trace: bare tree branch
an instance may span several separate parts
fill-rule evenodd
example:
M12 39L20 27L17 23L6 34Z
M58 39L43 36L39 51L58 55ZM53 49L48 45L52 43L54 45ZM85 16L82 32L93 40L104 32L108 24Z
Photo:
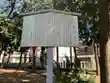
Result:
M11 15L15 7L15 4L16 0L10 0L12 1L9 0L11 4L11 9L8 15L8 17Z

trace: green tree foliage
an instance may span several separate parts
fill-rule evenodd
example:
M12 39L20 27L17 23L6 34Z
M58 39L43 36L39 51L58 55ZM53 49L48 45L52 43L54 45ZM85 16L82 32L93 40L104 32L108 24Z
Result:
M19 27L19 25L18 27L15 23L14 25L14 20L9 19L6 17L0 17L0 35L1 39L0 37L0 42L2 42L2 44L3 48L2 46L3 49L7 47L8 45L11 46L16 49L19 44L18 40L19 41L20 41L20 37L21 29Z
M61 72L61 73L58 77L56 74L56 78L54 83L96 83L95 74L87 74L87 72L80 69L75 68L75 69L72 70L68 72ZM58 72L59 71L55 72L57 75Z

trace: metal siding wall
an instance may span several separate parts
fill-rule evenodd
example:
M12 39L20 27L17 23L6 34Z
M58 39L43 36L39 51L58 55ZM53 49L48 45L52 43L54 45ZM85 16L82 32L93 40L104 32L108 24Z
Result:
M24 22L23 23L23 28L22 35L21 46L33 46L33 36L34 38L33 34L34 35L33 31L35 27L35 23L34 18L33 16L27 16L23 18Z
M22 42L21 46L31 46L29 45L34 46L78 46L78 17L76 16L67 15L54 13L47 13L43 14L40 14L29 16L24 17L23 30L22 38ZM30 22L32 23L29 23Z

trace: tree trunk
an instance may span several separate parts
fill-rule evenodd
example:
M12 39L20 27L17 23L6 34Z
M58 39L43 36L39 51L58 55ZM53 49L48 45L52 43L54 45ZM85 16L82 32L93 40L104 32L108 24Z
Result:
M59 49L60 48L56 47L57 57L56 61L57 59L57 67L59 67Z
M1 69L4 65L5 56L3 55L1 66Z
M70 47L70 59L71 69L73 65L72 64L73 60L72 62L72 47Z
M4 65L6 53L4 52L1 65L1 69Z
M108 83L110 83L110 40L109 38L107 45L107 58L108 64L107 63L108 68L108 72L107 70L108 73L108 76L107 77Z
M2 42L0 40L0 57L2 53Z
M99 56L97 52L98 48L96 48L96 46L95 41L93 44L95 57L96 67L96 75L100 76L98 75L100 75L100 71L99 60Z
M74 46L73 49L75 56L75 60L77 58L76 49Z
M32 63L32 70L35 71L36 67L36 57L35 52L36 48L34 47L33 46L33 50Z
M19 69L21 66L22 58L23 52L21 50L20 59L18 67Z
M44 61L45 63L44 59L45 61L44 57L45 55L44 54L45 48L43 46L41 49L40 61L41 63L41 68L44 68Z
M8 65L10 60L11 54L11 53L10 52L7 59L7 63Z
M11 15L15 7L16 0L11 0L11 10L9 12L8 17Z
M73 65L77 68L81 67L80 66L80 60L77 58L76 49L77 48L73 47L75 56L74 61L75 64Z
M25 53L24 56L24 65L26 63L27 57L27 53Z
M101 79L101 83L110 83L110 78L109 73L110 71L108 65L110 65L110 64L107 63L110 63L110 61L108 57L110 56L108 55L107 54L107 45L109 32L108 17L109 16L108 13L108 0L99 0L100 4L100 29L99 27L100 35L100 71Z

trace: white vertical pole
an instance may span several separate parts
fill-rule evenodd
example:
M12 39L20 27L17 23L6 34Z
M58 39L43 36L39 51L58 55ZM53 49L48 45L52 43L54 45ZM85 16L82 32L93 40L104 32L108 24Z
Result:
M51 47L52 48L48 48L48 53L47 56L48 54L47 59L47 83L53 83L53 48Z

